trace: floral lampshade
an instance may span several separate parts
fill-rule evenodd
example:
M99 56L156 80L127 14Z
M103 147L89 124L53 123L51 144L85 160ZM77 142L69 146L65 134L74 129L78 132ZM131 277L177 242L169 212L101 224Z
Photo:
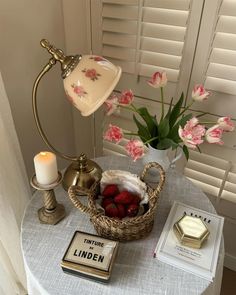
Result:
M93 113L101 106L111 93L115 87L119 80L121 75L121 68L114 65L103 57L92 55L83 55L80 60L78 64L70 74L64 80L64 86L66 94L70 102L80 111L83 116L88 116Z

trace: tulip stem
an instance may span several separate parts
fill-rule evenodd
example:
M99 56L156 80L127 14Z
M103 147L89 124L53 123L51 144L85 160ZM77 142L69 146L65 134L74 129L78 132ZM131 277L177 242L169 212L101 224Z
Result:
M163 87L160 87L161 93L161 110L162 108L161 120L160 121L163 119L164 115L164 96Z

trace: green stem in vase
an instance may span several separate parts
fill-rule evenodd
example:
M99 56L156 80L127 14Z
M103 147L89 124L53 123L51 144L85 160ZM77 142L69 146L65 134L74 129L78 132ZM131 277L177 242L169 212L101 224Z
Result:
M163 87L160 87L161 93L161 107L162 111L161 116L161 121L163 119L164 115L164 96Z

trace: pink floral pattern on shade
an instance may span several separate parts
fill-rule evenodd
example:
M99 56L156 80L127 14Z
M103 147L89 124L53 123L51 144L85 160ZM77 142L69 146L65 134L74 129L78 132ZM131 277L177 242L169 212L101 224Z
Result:
M183 142L184 145L190 148L191 148L195 149L199 144L203 143L203 137L205 134L205 126L198 124L199 122L197 118L193 117L190 121L189 119L183 129L180 125L178 132L179 136Z
M66 90L66 96L69 102L73 104L75 106L76 106L73 99L68 93Z
M134 139L135 140L130 140L125 147L126 150L129 156L135 161L140 158L143 157L144 153L144 144L140 140Z
M98 80L98 77L101 76L95 69L85 69L81 71L86 74L84 75L89 78L93 81Z
M126 90L122 92L120 97L119 98L119 103L125 105L129 105L133 102L134 96L132 90Z
M123 132L122 129L117 126L110 124L109 123L109 128L107 130L104 135L104 139L112 142L118 143L122 140L123 136Z
M72 86L74 93L78 95L80 97L84 97L87 93L82 86L78 86L75 84L70 85Z
M165 71L161 72L156 72L152 75L151 80L147 81L148 84L153 87L156 88L164 87L167 83L167 76Z
M227 132L229 131L233 131L235 128L234 124L231 120L230 117L223 117L219 118L217 122L219 126L222 130Z
M205 137L207 142L209 143L213 143L223 145L223 141L221 139L223 133L223 129L217 124L218 125L215 125L210 128L206 131L206 133Z
M101 61L105 61L107 60L100 56L93 56L89 58L92 59L97 62Z
M202 101L207 99L211 94L211 93L204 88L203 85L195 85L192 91L192 99L196 101Z
M117 112L119 112L119 108L118 103L119 105L118 98L116 95L114 95L110 96L104 103L105 107L105 112L107 116L109 116L114 113Z

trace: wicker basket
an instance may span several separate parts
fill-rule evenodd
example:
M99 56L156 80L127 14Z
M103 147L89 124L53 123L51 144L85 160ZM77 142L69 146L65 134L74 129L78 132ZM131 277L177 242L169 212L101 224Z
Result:
M151 188L147 183L147 191L149 199L149 208L147 212L140 216L120 220L106 216L97 211L96 204L96 185L94 185L92 189L88 190L87 189L83 189L77 186L71 186L68 191L69 196L71 200L75 207L80 209L81 211L89 214L92 222L98 234L103 237L121 241L125 241L136 240L144 237L151 232L153 226L155 213L157 208L157 203L160 191L161 191L164 184L165 178L165 173L162 167L158 163L154 162L149 162L151 163L146 164L140 178L141 181L144 181L145 176L150 168L154 167L158 169L160 176L160 180L156 188ZM79 200L77 196L82 193L88 196L88 207L82 204Z

